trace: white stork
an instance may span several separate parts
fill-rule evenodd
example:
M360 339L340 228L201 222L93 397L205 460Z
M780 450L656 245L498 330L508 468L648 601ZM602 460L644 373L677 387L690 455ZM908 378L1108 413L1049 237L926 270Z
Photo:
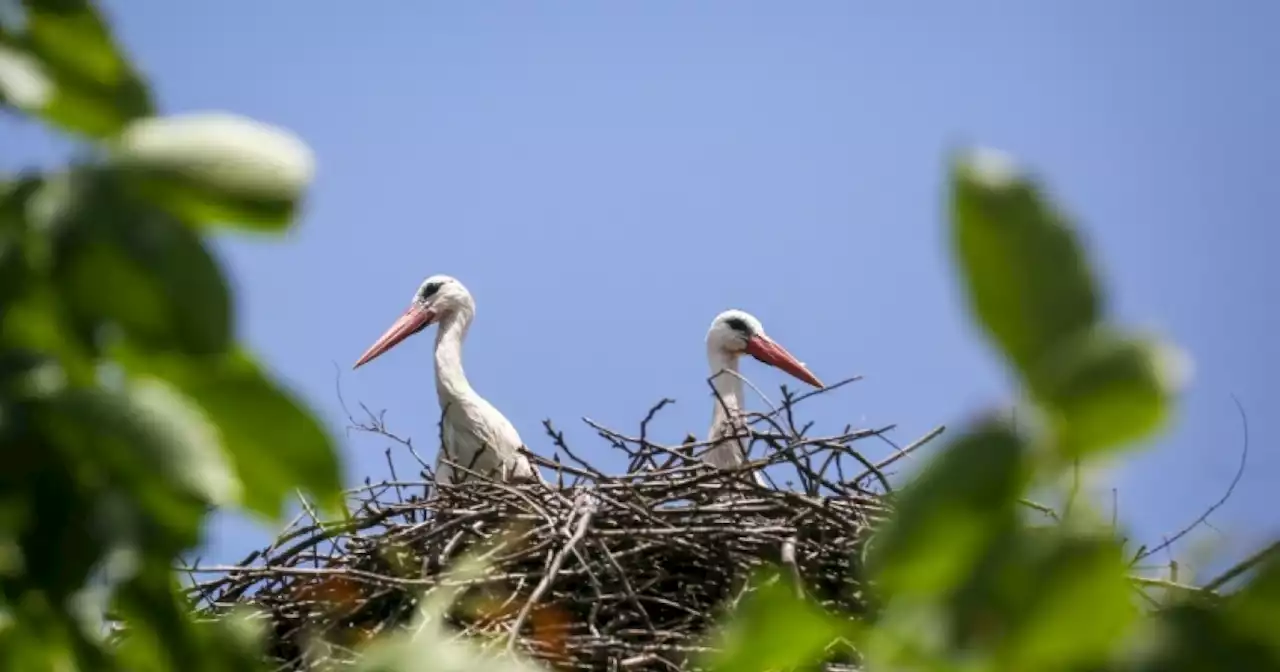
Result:
M714 318L706 337L707 354L715 392L713 418L707 441L713 445L702 459L718 467L731 468L744 462L749 441L743 416L743 382L738 373L739 358L745 353L762 362L778 368L815 387L823 387L821 381L781 345L768 336L758 318L740 310L727 310ZM763 477L756 471L755 476L757 482L764 486Z
M422 283L405 313L362 355L352 368L358 368L384 353L408 337L438 322L435 351L435 376L438 400L443 413L442 434L443 443L436 465L436 482L452 483L464 480L468 474L462 472L455 479L454 469L443 461L446 453L451 461L469 470L505 481L543 480L526 457L517 450L524 444L511 422L472 388L465 375L462 364L462 345L475 313L475 303L469 291L457 279L444 275L433 275Z

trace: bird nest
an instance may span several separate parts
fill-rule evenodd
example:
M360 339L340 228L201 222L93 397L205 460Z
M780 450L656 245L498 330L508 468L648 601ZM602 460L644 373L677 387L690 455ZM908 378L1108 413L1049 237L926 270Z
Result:
M471 473L464 483L437 487L424 465L421 481L391 479L352 490L353 518L339 525L322 525L306 512L271 545L233 566L187 568L207 577L189 587L200 612L213 616L249 604L270 619L267 654L282 671L353 659L365 641L410 622L423 596L445 586L458 591L447 618L452 630L485 646L519 650L559 669L691 669L714 645L713 628L750 588L746 579L764 564L787 571L805 593L829 610L858 616L870 609L861 565L868 531L888 515L886 466L939 432L941 428L876 465L854 449L858 442L876 438L890 444L884 427L813 438L795 424L793 410L799 400L784 392L783 405L770 413L749 416L751 455L764 454L731 471L710 467L695 457L708 447L691 439L674 448L648 440L646 427L667 400L650 410L637 436L627 436L586 421L630 462L625 474L605 474L569 449L561 433L545 423L556 450L553 460L529 454L553 478L549 483L503 484ZM459 579L451 570L464 556L482 562L482 572ZM377 416L357 426L394 438Z

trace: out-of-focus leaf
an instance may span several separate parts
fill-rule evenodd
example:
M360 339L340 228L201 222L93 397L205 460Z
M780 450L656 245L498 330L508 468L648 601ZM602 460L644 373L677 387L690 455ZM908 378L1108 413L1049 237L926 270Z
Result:
M232 332L231 301L220 268L197 233L174 218L130 196L119 179L108 171L85 170L76 172L60 203L46 203L58 241L55 274L66 304L84 320L95 323L104 322L119 325L130 338L148 347L200 355L223 353L230 347Z
M1135 667L1136 672L1197 672L1217 670L1243 670L1273 672L1280 670L1280 639L1276 635L1276 624L1280 622L1280 560L1274 559L1257 568L1255 576L1244 587L1222 599L1194 595L1156 615L1157 633L1147 656Z
M1102 663L1126 635L1137 614L1127 574L1127 568L1119 545L1110 539L1085 537L1061 538L1038 558L1029 558L1029 583L1017 587L1020 607L1010 620L1008 636L1000 654L1008 669L1071 670Z
M483 651L472 641L455 637L441 623L440 604L452 601L456 591L447 591L448 595L443 601L430 607L423 605L414 621L405 628L379 636L363 648L361 657L351 669L356 672L544 672L546 668L521 655L508 656L502 648Z
M4 445L0 449L5 466L0 471L0 500L4 513L4 532L16 539L21 555L19 568L23 581L19 584L32 591L39 591L48 597L30 596L34 602L58 605L83 585L95 563L102 557L107 545L102 536L94 533L94 497L71 471L64 454L33 430L16 435L6 433ZM35 404L27 403L10 409L28 418L39 412ZM29 607L37 608L41 605L32 603Z
M58 360L55 367L41 369L37 377L24 379L22 396L43 396L69 381L73 384L89 385L95 377L94 362L87 351L68 329L62 318L53 290L43 287L28 289L27 296L5 306L3 317L0 321L0 343L3 347L27 353L27 356Z
M229 355L189 360L154 356L140 357L135 353L120 353L125 366L138 373L147 372L172 382L198 404L215 425L243 485L243 502L247 507L275 519L282 514L284 501L292 496L296 486L314 495L326 511L335 513L343 510L340 467L334 444L327 433L293 395L267 378L255 362L245 353L234 352Z
M50 401L41 413L45 432L60 439L66 457L83 461L87 465L97 465L113 485L124 488L128 496L179 548L194 542L205 506L235 503L242 490L220 447L216 431L196 406L163 381L141 378L119 390L70 388Z
M1082 333L1064 343L1042 370L1041 401L1052 417L1060 447L1070 458L1117 447L1143 437L1157 429L1166 418L1171 402L1171 397L1184 382L1186 365L1181 353L1162 343L1121 336L1104 328Z
M1038 368L1060 340L1093 326L1103 310L1085 255L1069 222L1031 179L1019 174L1003 157L991 152L976 152L955 161L950 181L951 236L967 299L978 320L1034 390L1038 389Z
M1280 672L1280 647L1275 632L1280 609L1275 592L1268 591L1265 595L1253 595L1247 586L1240 595L1232 596L1226 605L1206 599L1192 599L1168 608L1156 615L1156 633L1145 654L1132 668L1136 672L1213 672L1219 670L1244 670L1263 672ZM1240 608L1244 602L1252 602L1247 611ZM1264 620L1254 620L1259 615L1272 617Z
M202 627L194 622L189 604L177 594L178 585L167 563L151 562L135 578L121 587L117 602L119 609L127 618L130 626L119 649L124 669L147 671L190 670L194 672L221 672L225 670L263 670L263 662L244 648L243 643L226 636L225 629L213 623Z
M49 599L48 595L34 590L30 590L13 597L12 602L0 602L5 611L0 611L0 670L97 670L110 669L103 651L90 645L85 634L77 628L59 604Z
M853 624L828 614L816 605L795 595L793 585L780 577L775 581L763 581L754 593L746 597L719 633L721 650L702 662L707 668L721 672L743 672L788 669L818 661L827 647L840 638L850 638L854 631Z
M33 229L28 214L36 196L44 186L45 180L38 174L26 172L0 182L0 306L7 307L33 291L42 280L47 269L47 244Z
M1028 477L1024 441L1006 422L989 418L957 438L929 463L923 473L899 493L896 515L874 538L868 563L880 587L887 595L938 598L954 589L973 568L990 543L1015 523L1017 499Z
M225 616L211 623L203 623L199 626L208 632L208 636L225 654L230 661L235 663L233 670L258 670L265 666L263 655L267 640L271 614L246 606L242 606L233 609Z
M88 0L23 0L26 11L24 32L7 40L8 58L0 53L0 79L6 80L5 99L16 107L36 114L65 129L99 138L115 135L130 120L151 114L152 105L146 85L117 47L104 20ZM6 78L3 63L20 64L22 51L39 65L34 75L31 67L10 67ZM17 81L25 95L12 95ZM37 86L30 82L45 79L45 84Z
M30 280L31 271L26 252L28 232L26 209L31 196L39 189L41 182L38 176L28 175L13 180L0 182L0 306L4 306L25 291Z
M483 651L471 642L445 636L429 628L417 632L411 628L406 632L397 632L380 637L371 644L351 669L355 672L548 672L546 668L524 657L507 656L500 650Z
M0 32L0 105L8 106L29 112L38 112L48 104L54 92L54 85L48 77L38 61L20 49Z
M1280 555L1273 552L1270 560L1261 564L1248 584L1229 598L1225 611L1242 637L1252 637L1255 641L1270 644L1273 663L1280 666L1280 638L1275 637L1275 624L1280 623Z
M483 558L483 543L480 548L471 549L452 562L442 577L449 578L449 585L439 585L418 597L415 618L406 628L381 635L366 644L354 668L358 672L462 672L472 670L480 672L541 672L546 669L521 655L507 656L501 644L497 650L482 651L473 639L457 639L445 622L448 613L459 606L458 599L470 582L482 576L492 566L491 561ZM490 541L501 545L508 538L509 530Z
M202 113L142 119L131 124L113 146L114 163L127 172L144 194L177 215L195 223L217 223L237 224L260 230L282 230L289 225L306 194L314 172L314 157L304 142L288 131L246 118L223 113Z

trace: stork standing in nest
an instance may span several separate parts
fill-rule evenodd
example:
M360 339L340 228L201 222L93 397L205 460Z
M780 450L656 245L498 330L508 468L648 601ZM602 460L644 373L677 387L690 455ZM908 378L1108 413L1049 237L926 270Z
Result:
M712 445L702 459L720 468L732 468L744 463L749 444L750 434L745 422L743 406L743 380L738 373L740 356L745 353L762 362L780 369L802 381L819 388L823 387L821 381L781 345L768 336L758 318L740 310L728 310L714 318L706 337L707 354L715 393L712 424L706 441ZM758 484L765 485L763 477L758 470L754 475Z
M462 364L462 345L475 314L475 303L470 293L460 281L446 275L435 275L426 279L415 294L408 309L358 360L352 368L358 368L386 352L410 336L438 322L434 359L437 396L443 413L442 432L443 443L435 468L437 483L449 484L463 481L468 474L455 470L444 458L471 471L504 481L529 481L542 479L527 457L518 451L524 445L517 431L508 419L472 388L465 375Z

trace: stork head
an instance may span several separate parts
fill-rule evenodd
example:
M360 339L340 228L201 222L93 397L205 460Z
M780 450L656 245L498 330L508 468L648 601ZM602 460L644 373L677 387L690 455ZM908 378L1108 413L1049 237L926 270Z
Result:
M410 336L415 334L441 319L461 310L474 311L474 302L468 290L455 278L444 275L434 275L424 280L414 295L408 308L360 358L352 368L357 368L381 355Z
M760 321L748 313L737 309L724 311L713 320L707 335L707 347L712 350L735 356L745 353L762 362L780 369L802 381L819 388L823 387L821 381L781 345L766 334Z

